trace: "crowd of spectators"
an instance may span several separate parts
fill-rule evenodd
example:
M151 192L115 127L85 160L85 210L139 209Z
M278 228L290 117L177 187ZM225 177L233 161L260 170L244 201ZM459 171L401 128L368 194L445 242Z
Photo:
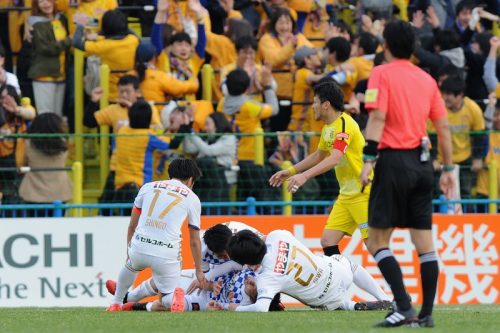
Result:
M453 162L460 166L460 194L464 198L489 196L487 163L496 160L500 166L500 140L496 131L500 129L500 89L499 38L493 34L498 31L500 8L497 0L409 0L405 8L394 6L392 1L306 0L185 0L124 1L108 0L0 0L0 169L0 191L3 203L71 201L71 182L62 171L45 171L22 176L14 167L63 168L68 154L68 139L43 139L3 138L7 134L38 133L71 133L74 129L74 49L84 50L87 61L86 80L90 87L85 98L84 124L88 129L107 124L117 136L113 139L109 175L99 200L103 202L129 201L142 183L168 176L164 165L175 156L182 155L197 159L205 175L195 187L202 201L244 200L251 195L258 200L279 200L280 192L267 187L267 178L287 160L297 161L316 149L319 136L308 134L320 132L323 124L314 118L312 110L312 88L322 77L331 76L343 90L346 110L364 130L368 117L364 105L367 82L373 67L385 63L383 32L385 24L391 20L409 18L419 39L411 62L427 71L438 83L448 112L453 146ZM302 198L332 200L339 191L332 171L318 178L295 195ZM99 103L104 93L96 76L94 64L107 64L111 71L109 82L109 106L100 109ZM201 67L205 63L213 66L215 75L212 85L214 101L201 100ZM259 127L273 134L265 138L265 165L255 164L254 132ZM130 15L140 18L142 35L130 29L128 22ZM154 5L155 12L131 11L129 5ZM440 168L440 152L433 148L435 170ZM14 10L17 5L31 10Z

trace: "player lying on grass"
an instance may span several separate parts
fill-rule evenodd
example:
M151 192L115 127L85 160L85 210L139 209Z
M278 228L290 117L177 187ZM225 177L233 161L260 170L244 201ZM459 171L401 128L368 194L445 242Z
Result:
M229 272L217 278L215 282L211 282L211 290L201 290L197 293L187 294L184 297L184 309L187 311L206 311L210 302L215 301L221 304L238 304L247 305L255 303L256 299L255 274L251 269L244 269L242 270ZM170 308L163 306L159 300L155 300L157 301L144 303L136 302L129 302L123 305L122 310L125 311L170 311ZM268 311L281 311L285 308L280 302L279 294L276 294L270 303Z
M220 224L217 224L206 230L201 240L201 246L202 250L201 257L201 267L208 281L213 281L215 277L223 276L227 273L240 270L244 267L232 261L231 261L227 253L227 246L233 234L242 230L249 230L255 233L260 237L264 237L258 230L240 222L232 221ZM126 294L123 303L139 301L144 298L158 294L158 290L154 279L150 278L131 291ZM115 295L116 284L114 280L106 280L106 287L111 294ZM195 278L186 292L190 293L201 287ZM212 290L210 285L208 290Z
M265 241L251 231L243 230L234 235L229 244L229 254L231 259L242 265L247 265L256 272L257 297L255 304L245 305L233 303L228 305L213 301L209 304L210 309L221 310L267 312L271 301L277 293L284 293L299 300L309 306L326 310L333 310L337 309L354 310L359 309L360 305L347 297L347 291L353 283L375 297L378 301L378 309L391 308L392 304L389 298L366 270L362 267L349 261L346 257L340 255L328 256L316 256L304 245L297 240L289 231L277 230L272 232L266 237Z

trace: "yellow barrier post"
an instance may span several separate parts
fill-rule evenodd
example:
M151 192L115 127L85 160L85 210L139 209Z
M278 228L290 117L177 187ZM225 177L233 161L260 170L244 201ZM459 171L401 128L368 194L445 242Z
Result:
M83 200L83 168L81 162L77 161L73 163L72 168L73 193L73 198L72 200L73 204L82 204ZM73 210L71 215L74 217L82 217L82 208L77 208Z
M498 199L498 166L495 160L494 160L489 163L488 163L489 185L489 198L490 200L494 200ZM490 203L489 206L489 213L492 214L496 214L497 212L497 204L495 203Z
M99 163L100 185L101 189L104 189L109 170L109 141L110 143L109 132L110 134L109 126L105 125L100 126L100 136L99 159ZM100 85L103 91L103 95L100 101L100 109L103 109L109 105L109 81L110 69L108 65L104 64L100 68Z
M291 203L292 201L292 193L287 190L288 186L288 181L284 181L282 185L282 199L284 202ZM283 206L283 215L286 216L291 216L292 214L292 206L290 205L287 205ZM289 161L284 161L281 166L281 169L284 170L288 168L293 166L293 164Z
M394 5L395 5L399 8L400 12L400 14L399 15L401 20L408 22L408 13L407 9L408 5L408 0L393 0Z
M202 99L207 101L212 102L212 83L214 76L214 72L212 66L208 64L204 64L202 68Z
M83 112L84 90L83 86L84 78L84 52L75 48L74 55L74 78L75 80L74 84L75 88L75 108L74 112L75 124L75 161L79 162L83 162L83 155L84 157L83 148Z
M257 127L254 133L255 137L254 144L254 163L257 165L263 166L264 164L264 133L262 127Z
M498 22L494 22L493 25L493 30L492 28L493 35L498 36L500 36L500 23Z

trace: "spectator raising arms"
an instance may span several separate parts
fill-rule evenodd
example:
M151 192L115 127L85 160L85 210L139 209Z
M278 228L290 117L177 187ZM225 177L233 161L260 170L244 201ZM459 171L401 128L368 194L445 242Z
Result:
M288 9L278 8L274 12L267 33L263 35L259 42L259 55L262 60L269 63L275 69L285 70L285 73L277 73L274 75L278 86L277 93L278 99L292 99L293 83L292 61L297 48L304 46L313 46L302 34L297 32L296 24ZM290 112L289 107L280 109L280 118L273 126L272 130L281 130L285 129L288 122L286 114Z
M155 49L153 45L149 43L140 43L136 51L135 70L141 82L140 89L143 93L144 97L147 101L152 101L156 103L163 103L170 99L171 96L179 96L190 93L196 93L199 85L196 75L187 81L178 80L172 75L160 70L155 67Z
M87 55L95 55L101 58L101 62L108 65L111 71L118 70L132 70L134 66L134 55L140 40L134 34L130 33L128 29L126 16L120 11L116 9L105 13L102 19L102 28L101 32L104 38L99 38L95 40L89 40L97 37L88 35L84 40L83 35L84 25L87 23L85 19L80 20L73 40L73 45L77 48L85 51ZM110 90L109 95L110 100L115 101L118 96L117 85L121 75L118 73L111 73L109 81Z
M19 194L22 199L29 203L51 203L57 200L66 202L72 199L72 183L66 171L42 171L38 172L30 172L25 175L21 183L19 190ZM67 158L67 145L66 140L62 137L40 137L27 140L24 164L32 168L64 168ZM45 113L36 117L31 124L28 130L28 134L64 134L62 118L53 113ZM34 216L40 216L44 213L35 213ZM53 210L47 210L51 214Z
M71 45L67 30L67 22L65 17L57 14L54 0L34 0L32 10L32 16L28 18L28 23L32 32L32 62L27 75L33 80L33 88L35 99L35 103L39 113L54 112L60 116L63 114L63 107L66 78L66 52Z

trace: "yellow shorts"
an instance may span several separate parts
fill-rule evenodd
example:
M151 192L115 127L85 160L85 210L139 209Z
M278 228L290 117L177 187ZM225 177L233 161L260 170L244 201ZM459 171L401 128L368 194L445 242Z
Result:
M351 236L358 227L364 240L368 237L368 203L369 195L364 195L354 200L344 200L340 198L336 201L330 214L326 224L325 229L330 230L336 230L341 231Z

